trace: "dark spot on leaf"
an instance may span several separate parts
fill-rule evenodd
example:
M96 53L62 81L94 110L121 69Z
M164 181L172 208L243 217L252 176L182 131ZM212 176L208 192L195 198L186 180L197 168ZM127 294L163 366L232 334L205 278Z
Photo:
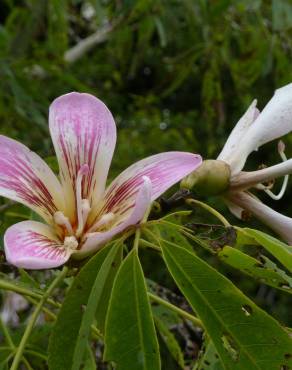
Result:
M258 259L259 260L261 265L263 266L261 267L264 267L266 262L264 258L261 256L259 256Z
M284 355L285 359L291 359L292 358L292 354L291 353L287 353Z
M209 366L210 364L210 362L206 360L204 360L204 363Z
M223 334L225 335L222 335L221 339L223 343L223 346L233 361L238 361L239 357L239 351L232 337L228 334Z
M280 287L284 289L289 289L290 291L291 287L289 285L282 283L280 283L279 286Z
M113 261L111 265L113 268L116 266L116 262Z
M250 306L246 304L245 304L241 306L242 310L246 316L250 316L253 312L251 306Z

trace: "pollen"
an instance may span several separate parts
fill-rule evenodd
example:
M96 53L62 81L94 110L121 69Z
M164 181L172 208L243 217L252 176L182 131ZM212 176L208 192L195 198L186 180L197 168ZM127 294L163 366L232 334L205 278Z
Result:
M78 246L78 242L76 238L73 236L67 236L69 237L65 237L64 242L64 247L67 248L71 249L72 250L76 250Z

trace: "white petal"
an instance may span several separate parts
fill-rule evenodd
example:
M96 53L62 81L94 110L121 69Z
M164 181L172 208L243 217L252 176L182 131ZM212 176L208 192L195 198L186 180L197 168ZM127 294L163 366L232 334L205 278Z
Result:
M256 107L257 102L258 101L254 100L249 107L245 113L238 122L232 131L227 140L222 150L217 159L224 161L230 165L232 171L235 166L233 162L233 156L237 151L241 145L244 145L244 138L249 128L255 120L259 114L259 110Z
M229 197L229 200L238 206L250 212L273 230L287 242L292 245L292 219L277 212L272 209L264 204L260 201L252 196L244 192L235 193Z
M265 168L261 170L248 172L243 171L236 175L231 178L230 183L230 189L238 191L247 189L256 185L260 183L268 182L269 181L292 173L292 158L286 161L270 167Z
M292 129L292 83L275 91L273 98L268 103L260 114L248 130L248 131L241 141L238 141L238 148L230 162L233 174L238 173L243 167L249 154L253 151L258 149L262 145L273 140L281 137L289 133Z

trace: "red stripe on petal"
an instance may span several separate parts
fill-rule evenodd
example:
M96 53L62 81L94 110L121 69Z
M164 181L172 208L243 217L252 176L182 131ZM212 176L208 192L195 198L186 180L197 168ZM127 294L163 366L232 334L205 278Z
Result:
M37 155L21 144L4 136L0 136L0 194L7 197L21 202L32 208L42 216L46 218L52 216L59 208L63 207L62 197L61 193L62 191L59 183L56 177L47 165Z

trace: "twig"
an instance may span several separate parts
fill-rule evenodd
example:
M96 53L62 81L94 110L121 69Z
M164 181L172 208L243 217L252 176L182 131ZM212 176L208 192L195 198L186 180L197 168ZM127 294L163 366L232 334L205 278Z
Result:
M109 35L121 20L121 17L113 23L109 23L105 25L99 29L91 35L85 38L80 41L74 46L65 52L64 57L65 62L70 64L75 62L82 57L91 50L97 45L104 42L108 39Z

